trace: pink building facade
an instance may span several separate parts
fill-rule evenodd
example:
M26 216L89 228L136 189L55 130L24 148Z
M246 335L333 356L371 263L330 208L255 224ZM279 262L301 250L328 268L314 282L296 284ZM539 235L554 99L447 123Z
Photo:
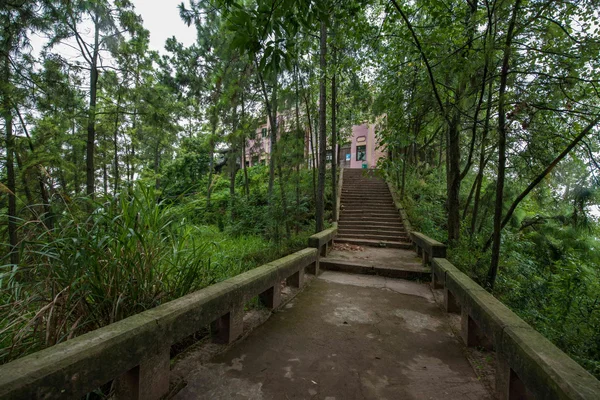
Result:
M380 146L376 135L376 124L365 123L352 126L351 135L343 140L339 147L339 165L344 168L375 168L379 160L386 157L386 150ZM256 129L253 136L248 139L246 145L246 166L267 165L269 162L270 150L270 139L269 135L270 125L268 121ZM317 143L317 138L313 136L312 141L308 130L305 135L305 157L309 168L313 165L313 154L312 143ZM284 129L285 119L280 116L278 122L280 129ZM331 159L331 145L328 143L327 160L329 163Z
M362 123L364 124L352 126L352 134L348 141L340 147L340 166L346 168L375 168L379 160L386 157L386 152L379 144L376 134L376 124Z

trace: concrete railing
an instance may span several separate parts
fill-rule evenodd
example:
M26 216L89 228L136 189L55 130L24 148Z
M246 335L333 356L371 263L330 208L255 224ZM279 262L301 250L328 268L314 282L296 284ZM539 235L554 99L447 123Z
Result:
M325 257L333 244L333 240L337 235L338 230L337 223L334 223L332 227L330 228L315 234L309 237L308 242L309 247L318 249L319 256Z
M446 258L446 246L442 243L430 238L423 234L418 232L411 232L410 237L416 249L417 254L422 257L422 261L424 266L430 263L433 258Z
M336 207L335 214L333 217L334 221L338 222L339 218L341 209L341 201L343 185L344 172L345 168L341 167L340 169L339 167L339 172L336 199Z
M386 181L388 188L392 196L395 206L399 213L405 230L410 236L413 231L412 226L408 218L408 216L402 204L395 188L388 177Z
M245 303L257 296L266 307L273 309L280 304L281 284L285 279L288 285L298 287L303 285L305 269L318 274L318 248L307 248L229 279L141 313L1 366L0 371L0 399L54 399L79 398L114 379L115 395L116 399L158 399L167 394L169 387L170 349L172 345L210 325L213 337L216 341L229 343L243 334L243 316ZM321 233L320 238L330 237L332 229Z
M446 312L461 314L461 335L467 346L480 346L494 349L496 353L496 394L498 399L508 400L525 399L560 399L595 400L600 399L600 382L572 359L530 326L502 303L444 258L432 258L432 283L434 288L444 288L444 301Z

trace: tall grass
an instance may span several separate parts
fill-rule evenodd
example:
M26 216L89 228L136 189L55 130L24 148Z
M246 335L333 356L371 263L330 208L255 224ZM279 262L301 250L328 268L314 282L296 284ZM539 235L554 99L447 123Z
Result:
M17 266L7 265L0 267L0 364L119 320L250 269L303 246L306 234L291 241L284 246L277 246L259 236L234 236L221 233L214 227L194 225L184 217L191 211L161 202L153 188L138 185L135 189L116 198L97 203L94 213L80 219L77 211L65 211L52 230L46 229L42 223L30 223L21 230L30 233L21 246L21 263Z

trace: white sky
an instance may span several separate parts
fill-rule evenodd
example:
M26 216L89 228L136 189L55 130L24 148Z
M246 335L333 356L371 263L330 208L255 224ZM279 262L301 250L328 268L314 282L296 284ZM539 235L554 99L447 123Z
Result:
M196 38L196 31L194 25L188 26L180 19L178 5L184 0L132 0L137 14L141 14L144 27L150 31L150 48L164 54L164 45L166 40L170 37L175 36L177 40L187 46L193 44Z

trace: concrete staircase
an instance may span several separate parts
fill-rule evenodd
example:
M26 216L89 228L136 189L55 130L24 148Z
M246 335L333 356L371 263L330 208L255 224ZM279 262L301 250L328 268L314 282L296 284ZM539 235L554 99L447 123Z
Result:
M405 231L399 214L387 185L384 180L376 175L374 170L356 169L344 169L340 214L338 224L338 236L335 242L367 246L372 246L409 249L410 247L408 235Z

